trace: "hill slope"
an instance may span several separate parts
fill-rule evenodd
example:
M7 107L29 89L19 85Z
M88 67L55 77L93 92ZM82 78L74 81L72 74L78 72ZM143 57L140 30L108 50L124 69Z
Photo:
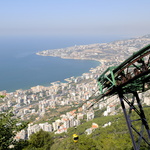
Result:
M132 149L132 145L130 137L126 124L123 114L119 114L119 115L104 117L102 117L96 118L91 121L85 123L77 127L77 129L73 128L70 128L67 133L62 134L53 136L55 137L54 143L52 147L52 150L89 150L103 150L101 149L108 150L117 150ZM99 126L100 127L96 129L89 135L85 134L85 130L91 127L92 123L97 123ZM79 139L77 143L74 143L73 140L72 135L75 133L79 135ZM148 117L150 114L150 108L145 108L145 113ZM146 146L144 142L141 145L141 149L146 149L148 148L147 145ZM104 125L105 124L109 122L111 122L111 125L109 126L103 127ZM150 123L150 118L148 118L148 122ZM137 129L139 126L139 124L137 124Z

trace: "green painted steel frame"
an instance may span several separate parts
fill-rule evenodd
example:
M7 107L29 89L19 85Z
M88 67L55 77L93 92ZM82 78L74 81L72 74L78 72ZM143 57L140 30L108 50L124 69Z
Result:
M146 83L148 87L149 90L150 88L150 44L148 45L137 52L135 53L117 67L110 67L97 79L100 92L101 95L96 99L99 100L105 97L106 96L110 96L116 94L118 94L120 101L125 117L129 131L131 137L134 150L139 150L140 148L141 140L145 141L148 145L150 148L150 142L149 144L150 136L150 132L148 124L141 104L141 100L139 98L137 91L143 91L144 87L145 82ZM141 126L141 130L138 131L132 124L134 120L131 120L130 116L133 109L137 113L138 117L136 121L140 119L142 124ZM134 107L134 99L130 102L129 100L125 98L123 94L127 94L128 93L132 93L136 99L137 100L138 108ZM126 102L129 106L129 114L127 114L127 110L126 110L124 102ZM147 132L148 138L144 136L143 132L144 130L144 126ZM138 136L138 142L134 137L133 132L135 132ZM144 60L145 56L149 56L148 58L148 62ZM132 76L127 76L129 72L132 73ZM133 72L137 69L140 73L137 73ZM120 78L122 83L118 83L118 82ZM141 65L137 65L140 61ZM121 78L125 78L125 80L123 80ZM131 72L128 70L133 70Z
M116 84L115 77L113 72L114 68L117 68L115 67L109 67L98 79L99 91L100 89L101 94L103 94L110 90L112 87L116 86ZM110 86L108 87L107 88L108 89L104 89L106 88L105 84L107 82L108 84L108 81Z
M112 90L117 89L116 87L120 86L116 83L120 80L118 79L124 77L125 78L126 78L124 74L124 70L127 69L127 71L130 67L132 70L132 75L133 73L134 68L136 69L142 67L142 63L140 67L140 65L135 65L134 63L141 59L142 60L144 61L143 58L148 55L150 54L150 44L135 53L130 57L118 66L109 67L101 76L97 79L100 92L100 94L105 95L107 95ZM147 69L149 70L145 70L147 71L141 73L141 76L137 75L134 77L132 77L132 80L128 79L130 81L125 84L121 84L123 85L121 86L124 91L124 92L128 92L132 89L135 91L139 90L141 91L143 87L143 82L145 79L149 79L150 77L149 72L150 74L150 65L148 60ZM121 77L121 73L123 76ZM111 95L113 93L112 91Z

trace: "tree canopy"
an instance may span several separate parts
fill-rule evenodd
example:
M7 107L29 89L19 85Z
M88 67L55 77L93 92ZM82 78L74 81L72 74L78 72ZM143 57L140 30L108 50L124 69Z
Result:
M28 139L29 144L27 148L26 149L26 150L30 149L30 150L34 149L32 150L50 150L52 143L53 145L53 140L50 133L42 130L41 128L41 130L31 135L29 141Z
M14 138L18 131L20 131L24 128L26 127L27 123L22 123L18 125L19 124L17 124L19 120L13 117L15 116L13 115L12 111L7 111L9 112L1 113L0 114L0 150L6 150L10 149L11 144L14 148L15 146L16 145L18 141L14 140Z

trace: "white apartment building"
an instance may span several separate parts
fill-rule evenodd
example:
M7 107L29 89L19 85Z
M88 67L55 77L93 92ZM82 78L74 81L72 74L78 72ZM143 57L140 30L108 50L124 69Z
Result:
M50 123L49 125L47 121L46 123L40 123L39 126L40 126L42 130L49 132L52 132L52 125Z
M94 112L87 112L87 121L92 120L94 117Z

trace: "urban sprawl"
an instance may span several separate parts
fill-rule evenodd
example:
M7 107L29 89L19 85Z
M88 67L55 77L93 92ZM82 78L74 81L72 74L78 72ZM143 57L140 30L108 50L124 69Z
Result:
M99 102L89 109L89 106L94 103L94 99L89 100L94 93L95 97L99 92L97 84L97 79L107 68L111 66L115 66L119 64L135 52L150 43L150 34L142 37L132 39L110 42L112 43L102 43L76 46L65 48L52 50L48 50L37 53L37 55L59 57L66 59L82 59L99 61L100 65L95 68L91 68L91 70L87 73L83 73L82 76L66 78L64 83L58 81L51 83L51 85L47 87L42 86L38 85L27 90L16 90L15 92L7 93L7 91L0 91L0 95L5 95L5 97L0 100L0 111L3 112L7 110L11 109L16 117L20 118L23 121L29 120L30 122L27 129L22 131L17 134L16 139L24 139L29 138L30 135L42 129L49 132L55 132L55 134L66 132L68 128L77 126L81 124L83 119L90 120L94 119L95 112L105 108L105 111L103 112L103 116L114 115L117 113L116 107L119 103L117 96L110 97L104 102ZM145 92L144 101L145 104L150 105L148 98ZM92 127L87 130L87 134L91 133L93 128L98 126L93 123ZM103 126L111 125L110 121L109 123Z

